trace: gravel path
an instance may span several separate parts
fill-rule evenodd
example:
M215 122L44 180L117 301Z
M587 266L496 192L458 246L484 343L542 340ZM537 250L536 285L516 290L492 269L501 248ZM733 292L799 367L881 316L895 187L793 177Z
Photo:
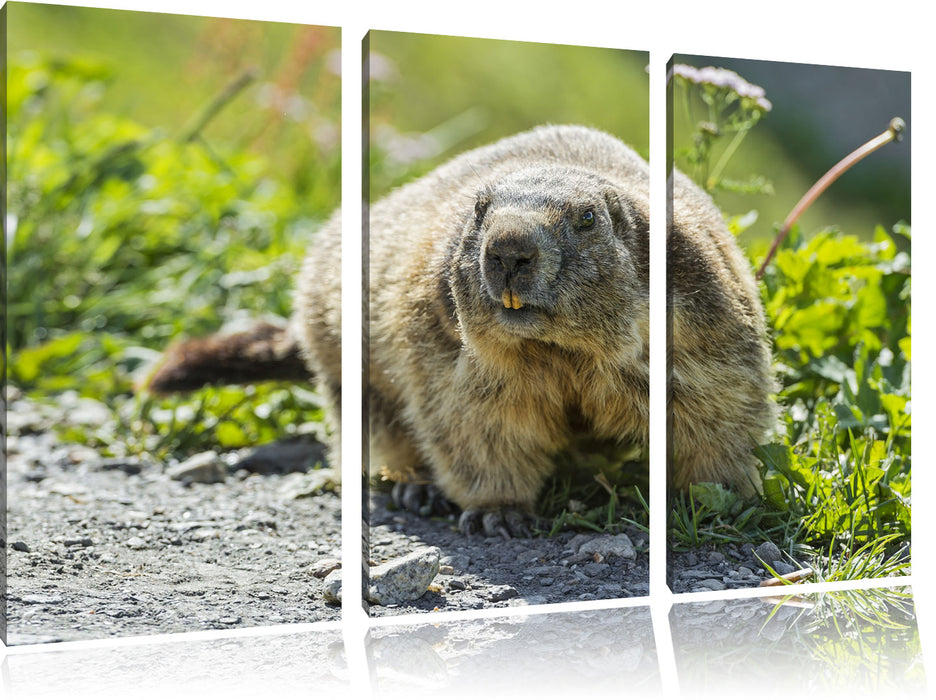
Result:
M64 422L104 420L109 412L100 404L66 395L54 407L16 398L8 411L8 524L9 644L19 644L339 619L340 606L326 595L327 575L340 576L340 499L330 470L294 471L318 445L287 443L238 453L198 455L182 464L159 464L137 458L105 458L87 446L61 442L51 428ZM371 495L369 558L372 565L388 565L392 572L405 557L421 551L435 567L420 590L369 605L372 616L386 616L425 611L452 611L647 596L649 589L648 536L633 528L616 535L566 531L552 537L502 539L460 535L455 519L428 519L387 507L387 494ZM670 564L674 592L706 591L755 586L769 575L755 555L771 562L780 558L772 543L678 553Z
M74 406L46 407L19 399L10 405L8 448L8 641L10 645L339 619L340 607L323 600L321 577L340 559L340 496L332 490L321 490L321 473L258 474L237 466L238 454L225 454L215 461L217 483L200 483L190 478L172 478L173 467L134 458L106 459L86 446L60 443L50 429L53 422L67 420ZM316 491L314 498L300 495Z
M562 532L554 537L515 538L508 540L458 533L456 519L426 519L407 512L388 509L386 494L374 494L371 499L371 515L369 535L370 559L373 564L381 564L425 547L438 547L440 569L426 594L414 601L369 606L371 614L378 616L436 610L453 611L522 605L620 598L647 595L649 590L649 559L646 535L635 529L616 536L593 533Z
M649 556L647 535L633 528L618 535L566 531L552 537L500 539L458 533L456 518L424 519L407 512L388 508L388 495L375 493L371 498L371 519L369 533L370 563L377 566L400 561L408 554L431 547L438 548L439 571L426 593L417 599L370 606L371 615L383 616L426 611L449 611L646 596L649 591ZM675 593L706 592L759 586L762 581L771 577L761 560L767 562L782 575L801 567L792 565L772 542L758 544L728 545L718 550L711 547L672 553L669 562L670 587Z

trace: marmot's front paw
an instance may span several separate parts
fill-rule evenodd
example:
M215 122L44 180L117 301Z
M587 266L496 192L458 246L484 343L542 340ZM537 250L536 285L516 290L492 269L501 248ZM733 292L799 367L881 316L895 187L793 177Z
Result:
M513 537L532 537L531 529L540 525L540 519L533 515L513 507L504 507L498 509L470 508L463 511L459 521L459 529L465 536L480 532L489 537L500 535L506 539Z
M396 506L425 517L432 516L445 516L454 513L456 509L436 485L429 483L418 483L396 482L393 487L391 493L391 499Z

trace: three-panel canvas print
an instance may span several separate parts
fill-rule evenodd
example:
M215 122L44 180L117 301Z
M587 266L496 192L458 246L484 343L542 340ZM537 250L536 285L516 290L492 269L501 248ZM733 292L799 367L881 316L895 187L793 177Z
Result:
M16 3L4 6L5 445L4 641L9 647L321 623L334 632L353 608L371 620L407 616L373 628L365 644L374 689L395 690L407 684L389 649L407 649L409 667L458 676L479 665L459 652L512 656L555 635L584 650L607 627L598 650L644 688L659 688L661 656L688 680L701 673L707 640L729 629L743 656L783 638L818 670L834 649L842 672L867 662L837 634L873 617L900 639L867 645L903 689L924 684L909 576L911 569L911 74L901 71L679 54L657 75L649 51L373 30L363 40L363 76L341 75L342 51L360 51L339 27ZM363 136L361 231L342 226L342 129ZM360 254L364 327L348 336L343 262ZM342 540L342 485L362 479L362 547ZM363 78L362 125L341 117L342 83ZM346 390L349 347L361 347L362 394ZM655 80L665 80L665 123L650 123ZM674 593L670 616L650 622L651 605ZM496 632L472 611L495 609L505 616ZM341 586L345 571L364 567L361 590ZM867 596L832 589L879 578ZM362 464L342 459L342 445L360 444ZM363 422L342 420L342 406L361 405ZM651 152L651 134L665 129L665 153Z

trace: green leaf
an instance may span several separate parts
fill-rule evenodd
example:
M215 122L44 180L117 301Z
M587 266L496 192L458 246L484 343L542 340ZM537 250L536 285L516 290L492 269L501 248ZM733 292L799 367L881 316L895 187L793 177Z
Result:
M738 495L730 491L720 484L704 482L692 485L692 496L698 503L714 512L721 513L727 513L739 500Z
M50 364L57 360L70 359L74 357L84 339L84 335L80 333L71 333L30 348L23 348L16 351L12 354L10 368L11 378L17 385L28 386L37 381Z

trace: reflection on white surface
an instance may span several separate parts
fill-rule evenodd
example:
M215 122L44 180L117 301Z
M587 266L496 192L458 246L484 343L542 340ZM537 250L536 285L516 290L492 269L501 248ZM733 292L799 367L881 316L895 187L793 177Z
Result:
M347 665L340 631L325 630L301 633L258 636L242 636L208 640L149 643L54 650L9 655L4 662L5 695L11 700L42 700L48 698L93 698L97 700L155 698L170 700L195 697L254 698L312 698L318 691L329 696L345 692L348 686Z
M347 638L354 648L345 649L340 628L295 632L279 630L203 640L138 639L129 644L57 647L7 655L3 668L5 699L90 698L97 700L204 698L331 698L365 693L377 698L523 698L655 698L676 687L684 697L834 697L847 694L883 698L922 695L926 690L919 630L909 589L881 589L819 593L801 597L728 599L674 604L667 617L656 618L662 638L655 638L650 609L640 606L544 613L378 625ZM677 678L661 674L661 669L676 669Z
M660 677L649 608L635 607L458 621L372 629L367 640L367 654L374 696L382 698L421 695L444 698L523 697L620 697L625 689L628 697L659 697Z
M687 696L722 697L738 691L790 697L824 697L844 695L872 695L883 698L905 695L923 695L926 691L920 637L909 588L830 592L801 597L717 601L674 605L670 613L671 633L681 695Z

